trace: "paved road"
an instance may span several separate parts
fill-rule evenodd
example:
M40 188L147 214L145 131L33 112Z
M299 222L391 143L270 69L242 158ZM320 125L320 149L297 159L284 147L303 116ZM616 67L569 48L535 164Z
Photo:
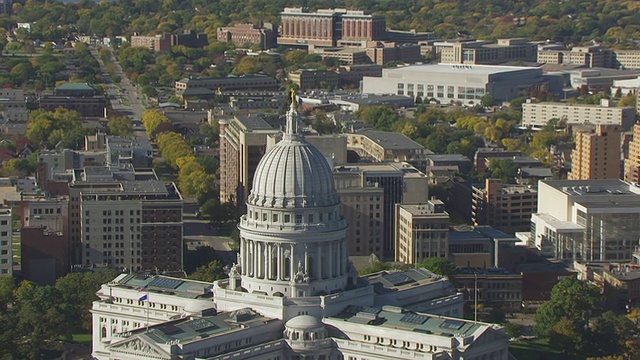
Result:
M228 237L218 236L215 229L205 220L199 219L194 215L198 208L197 204L193 200L185 199L183 214L183 227L184 241L187 245L189 249L194 249L200 246L209 246L218 252L219 258L229 263L235 261L236 253L231 251ZM113 109L134 119L141 119L143 113L145 109L141 101L142 95L136 85L132 84L113 55L110 60L115 66L116 70L114 75L119 77L121 81L119 85L112 82L103 61L99 57L97 49L91 48L92 55L96 58L102 70L102 74L108 84L107 93ZM148 139L145 129L141 122L134 120L134 135Z
M112 55L110 60L115 66L115 76L118 76L121 80L120 84L115 84L106 70L106 65L99 56L97 49L91 47L91 53L97 60L101 68L102 74L108 85L107 94L114 110L129 116L135 119L140 119L145 109L142 103L142 95L137 86L133 84L126 76L116 58Z

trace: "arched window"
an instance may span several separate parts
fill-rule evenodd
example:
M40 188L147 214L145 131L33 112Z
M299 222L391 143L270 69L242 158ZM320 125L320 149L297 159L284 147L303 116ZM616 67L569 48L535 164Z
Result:
M102 327L101 333L101 337L103 338L107 337L107 331L106 327Z

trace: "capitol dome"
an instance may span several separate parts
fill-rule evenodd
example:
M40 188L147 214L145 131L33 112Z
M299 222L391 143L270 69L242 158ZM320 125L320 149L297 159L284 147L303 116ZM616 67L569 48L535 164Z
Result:
M339 203L339 198L335 189L332 171L325 157L319 150L309 143L298 133L297 114L293 105L287 115L287 123L283 139L264 155L257 167L254 177L252 189L246 204L260 207L273 208L299 208L332 206Z
M299 315L292 318L286 322L285 326L287 329L303 331L315 330L317 329L324 328L324 323L318 318L314 316L308 315Z

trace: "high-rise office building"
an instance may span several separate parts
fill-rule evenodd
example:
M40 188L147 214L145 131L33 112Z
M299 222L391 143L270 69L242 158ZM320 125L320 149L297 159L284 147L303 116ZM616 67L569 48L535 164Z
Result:
M501 179L486 179L484 187L480 186L472 186L472 195L471 214L474 225L488 225L507 233L512 233L529 229L530 225L531 214L536 211L537 203L537 191L530 186L524 185L518 185L504 184Z
M628 151L628 155L624 162L624 180L629 182L636 183L640 183L640 124L636 123L633 128L633 139L629 143Z
M220 119L218 123L220 127L220 201L233 203L242 208L249 193L257 165L267 149L268 136L278 134L280 129L275 129L262 118L255 115L237 115L230 119Z
M13 276L13 259L12 236L12 211L8 208L1 208L0 211L0 277L5 276Z
M449 249L448 236L450 219L449 214L445 211L443 201L433 199L424 204L414 204L408 205L400 204L396 204L396 216L395 221L396 225L395 242L395 261L410 264L417 264L430 257L439 257L448 259L449 255Z
M571 170L568 175L568 180L613 179L619 179L621 174L621 127L616 125L597 125L594 129L576 129L574 138L575 146L571 156Z

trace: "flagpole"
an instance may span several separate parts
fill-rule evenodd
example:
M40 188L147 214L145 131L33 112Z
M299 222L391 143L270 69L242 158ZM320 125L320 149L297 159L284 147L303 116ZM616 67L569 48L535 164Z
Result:
M147 291L146 298L147 296L146 303L146 331L144 332L148 332L149 326L149 291L147 287Z
M477 319L478 303L478 297L477 278L477 272L473 275L475 275L474 288L474 323L477 323Z

